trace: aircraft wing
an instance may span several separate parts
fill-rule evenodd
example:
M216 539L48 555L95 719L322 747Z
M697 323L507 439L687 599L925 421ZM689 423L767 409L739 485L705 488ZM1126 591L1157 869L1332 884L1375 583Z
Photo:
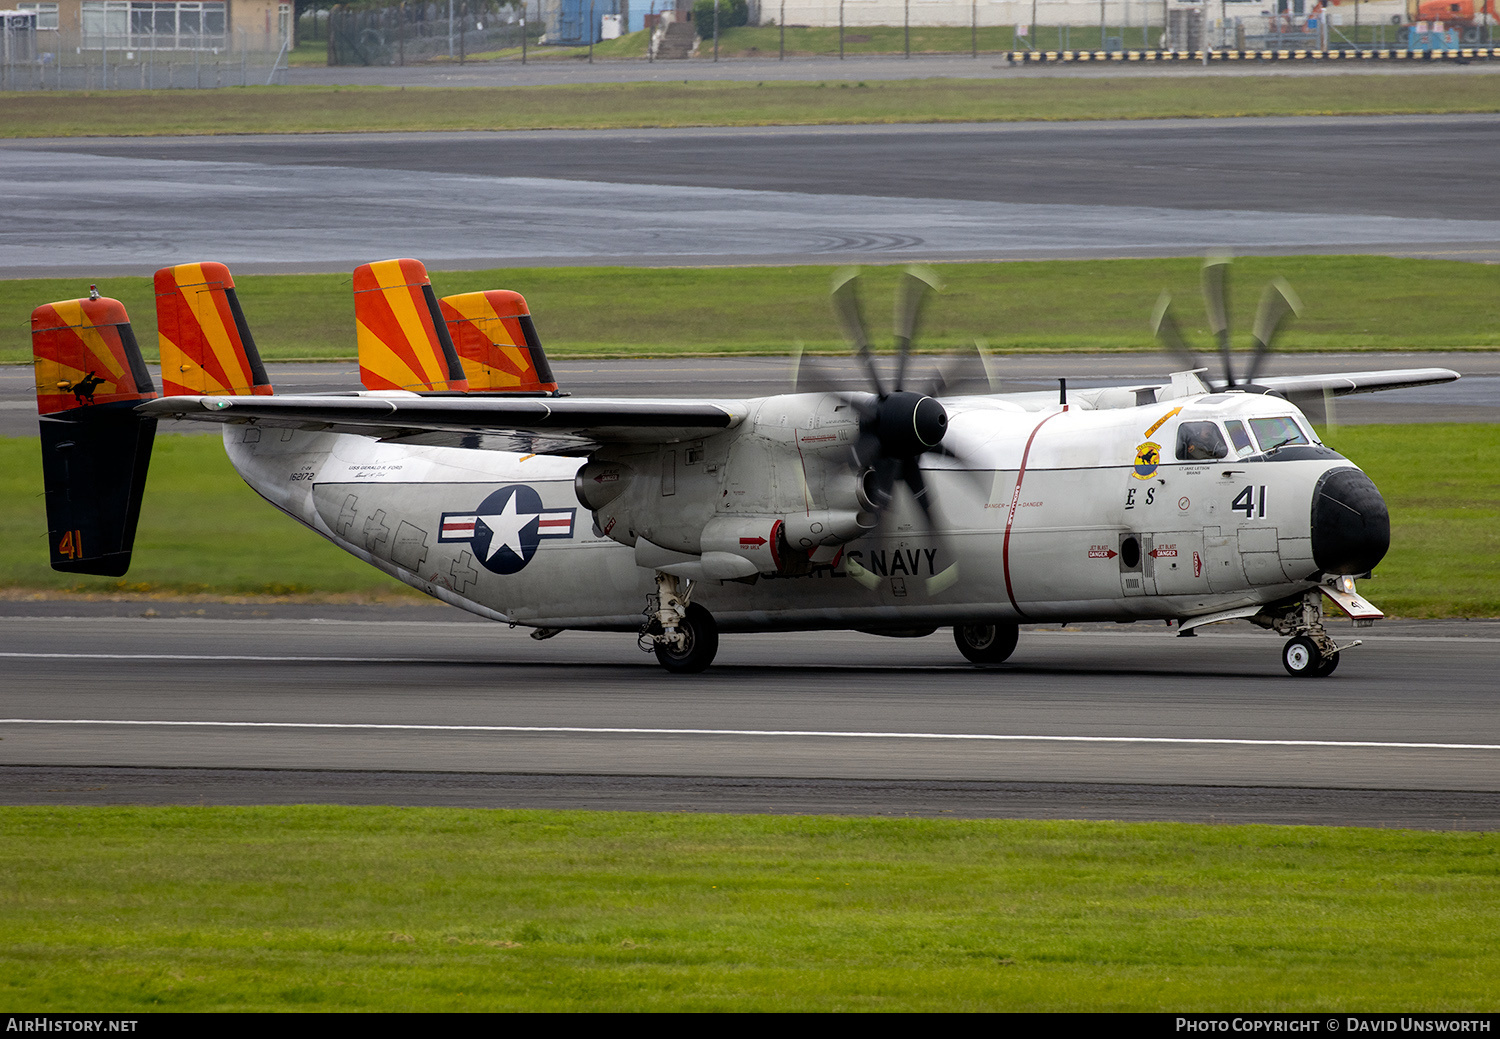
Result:
M699 438L739 425L750 411L743 402L630 399L511 398L464 395L440 396L347 394L343 395L235 396L176 396L147 401L136 410L161 418L350 433L396 442L547 454L586 455L605 443L659 444Z
M1257 383L1291 399L1322 395L1325 391L1334 396L1338 396L1452 382L1461 378L1459 373L1443 368L1416 368L1319 375L1271 377L1257 379Z

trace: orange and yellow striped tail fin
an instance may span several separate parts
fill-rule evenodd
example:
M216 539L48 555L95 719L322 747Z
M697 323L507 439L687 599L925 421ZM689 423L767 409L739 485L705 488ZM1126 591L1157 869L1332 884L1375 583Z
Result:
M155 387L140 354L125 307L117 300L105 296L48 303L33 310L31 317L38 409L40 415L50 415L81 408L123 401L136 401L156 398Z
M468 384L422 262L412 259L392 259L359 266L354 272L353 285L361 381L369 390L467 391Z
M440 301L441 312L464 369L471 391L495 391L556 393L558 388L537 334L525 300L521 294L506 290L491 290L443 297Z
M227 267L217 262L180 264L156 271L154 280L163 387L166 395L269 395L273 391L235 293L234 282Z

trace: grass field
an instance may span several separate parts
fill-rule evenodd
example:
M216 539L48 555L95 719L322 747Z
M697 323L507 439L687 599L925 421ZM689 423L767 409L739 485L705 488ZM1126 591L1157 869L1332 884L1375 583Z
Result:
M244 485L229 466L217 436L159 437L150 475L132 569L125 581L58 574L47 566L38 441L34 438L0 439L0 586L16 594L28 589L106 594L115 592L332 595L386 598L420 595L341 551L272 509ZM1389 614L1411 617L1500 616L1500 427L1478 425L1343 427L1327 438L1369 472L1385 496L1393 516L1392 550L1363 592Z
M1500 841L1496 835L1292 827L830 818L376 808L1 808L0 1001L13 1011L422 1010L1493 1010L1500 965Z
M490 88L309 86L224 88L210 91L11 92L0 95L5 111L0 137L508 129L1167 118L1177 117L1482 112L1500 111L1500 76L1359 74L1306 80L1301 77L1197 77L1134 75L1105 78L930 79L857 82L661 82Z
M845 351L827 299L832 266L696 268L527 268L431 273L438 294L504 287L524 293L551 356L659 356L675 354L786 354L798 343L817 351ZM997 351L1100 351L1153 349L1148 319L1160 291L1173 291L1186 332L1206 350L1210 345L1198 289L1200 260L1189 258L943 264L936 267L946 287L928 306L919 347L949 351L981 338ZM1278 343L1280 349L1322 351L1485 349L1500 347L1500 266L1369 256L1239 258L1232 272L1237 344L1246 347L1262 285L1278 273L1291 281L1305 303L1304 311ZM350 274L237 276L240 299L263 356L269 359L352 358L356 355ZM87 294L87 283L70 279L0 280L0 363L31 363L28 314L38 304ZM99 279L100 291L125 302L148 360L156 357L154 296L149 277ZM899 266L867 268L864 292L872 329L884 334Z

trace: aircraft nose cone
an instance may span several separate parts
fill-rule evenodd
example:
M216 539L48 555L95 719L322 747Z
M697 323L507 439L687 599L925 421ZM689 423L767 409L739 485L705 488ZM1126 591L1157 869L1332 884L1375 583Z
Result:
M1336 574L1361 574L1371 571L1384 557L1390 545L1390 522L1387 507L1373 482L1358 469L1339 469L1324 474L1314 491L1311 518L1312 545L1315 564L1322 572Z

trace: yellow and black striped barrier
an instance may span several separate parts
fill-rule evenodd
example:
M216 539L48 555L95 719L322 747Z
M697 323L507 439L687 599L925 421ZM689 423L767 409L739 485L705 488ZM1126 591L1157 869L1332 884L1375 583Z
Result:
M1318 61L1362 61L1366 60L1405 61L1464 61L1500 58L1500 47L1466 47L1446 50L1416 50L1391 48L1349 49L1209 50L1206 56L1203 51L1148 50L1103 51L1097 50L1010 51L1008 57L1012 63L1125 62L1192 63Z

